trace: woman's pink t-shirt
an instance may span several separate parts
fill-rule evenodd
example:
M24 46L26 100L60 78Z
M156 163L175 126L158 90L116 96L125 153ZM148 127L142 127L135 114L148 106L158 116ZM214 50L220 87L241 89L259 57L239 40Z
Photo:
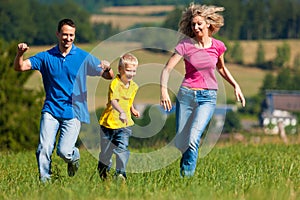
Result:
M182 85L191 88L218 89L218 85L215 74L216 65L218 61L218 57L226 51L226 47L222 41L212 38L212 43L211 47L202 49L196 47L191 38L187 38L180 41L175 49L178 54L184 57L185 67L186 73Z

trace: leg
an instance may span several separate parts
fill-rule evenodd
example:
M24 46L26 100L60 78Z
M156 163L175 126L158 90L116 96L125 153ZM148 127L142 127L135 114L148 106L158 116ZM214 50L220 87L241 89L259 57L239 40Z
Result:
M113 144L115 145L114 152L116 156L116 174L122 174L125 179L126 179L126 167L129 157L130 151L129 153L128 146L129 142L129 138L131 134L131 129L128 127L124 128L123 128L116 130L115 135L114 133Z
M60 135L57 148L57 155L61 157L64 161L68 163L68 172L69 176L74 176L79 166L79 162L80 156L79 150L75 145L80 131L81 125L80 121L76 118L72 118L74 119L66 120L61 120L60 133Z
M189 145L185 152L183 153L181 163L181 176L193 176L195 171L197 162L199 146L201 137L212 116L214 112L216 100L216 91L206 90L204 91L198 91L196 97L197 103L198 101L198 106L194 109L193 114L193 120L191 120L190 126L185 130L188 134Z
M195 102L194 99L194 91L188 89L184 87L180 87L177 97L176 102L176 132L175 145L182 153L188 148L189 144L188 136L186 131L189 126L188 124L191 120L190 119L192 116L192 114Z
M206 127L210 120L213 113L213 112L210 111L212 110L210 106L202 105L197 110L196 108L193 122L187 131L189 136L189 146L186 150L182 155L181 170L181 174L184 176L191 176L194 174L196 167L198 157L198 153L200 141L202 135Z
M47 181L50 177L51 173L51 158L55 145L57 132L58 132L59 125L59 121L56 119L50 114L46 112L47 113L42 113L40 124L40 131L39 144L36 152L36 156L40 175L40 179L43 181Z
M100 140L100 146L101 150L99 154L98 169L99 175L101 179L106 179L107 177L107 173L110 169L111 165L111 159L113 152L113 146L115 146L111 143L111 139L113 134L113 130L105 128L106 127L101 126L100 135L101 139Z

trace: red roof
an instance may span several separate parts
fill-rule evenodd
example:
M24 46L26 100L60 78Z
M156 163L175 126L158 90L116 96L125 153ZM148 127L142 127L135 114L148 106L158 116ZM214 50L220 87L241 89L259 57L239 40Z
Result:
M300 111L300 91L267 91L267 99L268 105L272 107L273 111L275 109L290 111Z

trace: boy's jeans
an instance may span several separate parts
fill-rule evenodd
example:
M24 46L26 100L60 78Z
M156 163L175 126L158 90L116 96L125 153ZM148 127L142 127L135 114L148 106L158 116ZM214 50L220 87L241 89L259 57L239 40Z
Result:
M182 152L182 156L180 164L180 172L181 176L193 176L194 174L197 162L199 145L201 137L214 112L216 104L217 94L217 90L191 90L185 87L180 87L177 97L176 108L176 135L175 144L178 149Z
M44 112L46 113L42 113L40 124L40 134L39 143L36 154L40 176L41 180L45 180L50 179L51 171L51 156L54 150L56 141L56 137L59 129L60 133L57 145L57 155L61 157L64 161L68 163L76 161L80 158L79 150L75 146L78 136L80 131L81 125L80 121L76 118L70 119L60 119L53 117L50 113Z
M130 152L128 151L129 138L132 132L130 128L128 127L117 129L110 129L103 126L101 126L101 132L100 130L101 140L101 151L99 155L99 162L102 163L110 169L111 165L111 159L113 152L116 156L116 173L124 175L126 178L126 167L129 157Z

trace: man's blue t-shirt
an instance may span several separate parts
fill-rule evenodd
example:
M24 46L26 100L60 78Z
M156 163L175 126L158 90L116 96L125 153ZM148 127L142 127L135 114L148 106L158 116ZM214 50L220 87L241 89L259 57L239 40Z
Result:
M88 123L90 122L90 118L87 106L87 99L86 76L99 76L102 69L99 65L100 64L100 60L83 50L77 47L73 44L71 51L64 57L59 50L58 45L49 50L44 52L41 52L29 58L32 66L32 70L39 70L42 75L46 97L42 111L43 112L48 112L55 117L63 119L71 119L75 117L79 119L81 122Z

